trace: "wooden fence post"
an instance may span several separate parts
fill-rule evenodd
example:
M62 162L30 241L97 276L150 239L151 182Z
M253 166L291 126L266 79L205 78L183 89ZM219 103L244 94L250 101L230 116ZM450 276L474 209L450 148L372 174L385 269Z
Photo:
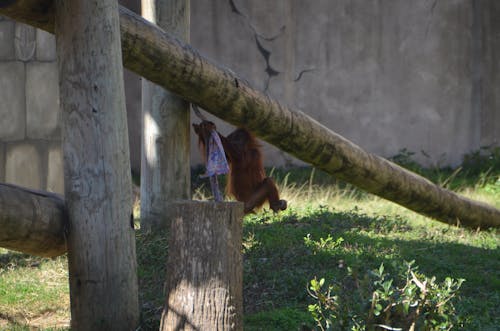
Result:
M70 293L71 301L71 330L135 330L139 322L138 293L134 228L131 222L132 210L130 165L123 79L118 6L117 0L89 1L85 0L59 1L55 3L56 14L55 23L62 115L62 128L64 164L65 194L69 219L68 254Z
M163 229L168 221L168 213L166 207L170 201L191 199L190 176L190 128L189 103L160 86L143 79L142 84L142 115L143 123L142 127L141 176L141 230ZM142 0L142 11L143 17L184 41L189 43L190 9L190 0Z
M238 202L216 202L184 201L171 204L172 222L170 228L169 254L167 268L168 272L166 285L167 291L166 301L162 317L160 330L195 330L199 331L224 330L242 330L243 301L242 294L242 228L243 204Z

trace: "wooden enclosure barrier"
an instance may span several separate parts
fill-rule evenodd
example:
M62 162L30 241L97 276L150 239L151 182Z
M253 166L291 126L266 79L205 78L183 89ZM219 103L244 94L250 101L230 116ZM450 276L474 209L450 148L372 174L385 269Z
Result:
M141 186L140 202L141 206L141 230L155 230L163 228L165 216L168 212L166 207L170 201L191 199L190 139L190 118L189 114L190 104L162 87L143 79L142 84L142 119ZM142 0L142 9L143 17L188 43L190 27L189 21L190 15L190 0Z
M487 204L472 200L438 186L426 179L376 155L367 152L347 139L325 127L304 113L291 110L253 87L230 70L215 64L201 55L193 48L135 14L122 7L120 11L120 22L123 58L123 64L129 69L185 99L202 107L214 115L232 124L243 125L259 137L291 155L359 188L389 200L424 215L449 224L458 224L475 228L500 227L500 210ZM54 28L53 0L13 0L0 7L0 14L52 32Z
M139 320L138 286L136 266L135 233L131 219L132 211L130 162L123 77L119 23L118 4L117 0L102 0L98 1L76 0L68 1L60 0L55 3L55 28L62 120L61 124L65 190L69 224L69 230L67 238L72 330L113 331L136 330Z
M243 303L242 286L242 228L243 204L239 202L216 202L184 201L170 204L172 222L170 227L169 254L167 267L166 300L160 330L164 331L177 330L220 330L224 331L235 330L242 330Z
M67 211L63 197L53 193L29 189L10 184L0 184L0 247L21 251L30 254L47 257L57 256L65 253L67 249L64 232L67 225Z

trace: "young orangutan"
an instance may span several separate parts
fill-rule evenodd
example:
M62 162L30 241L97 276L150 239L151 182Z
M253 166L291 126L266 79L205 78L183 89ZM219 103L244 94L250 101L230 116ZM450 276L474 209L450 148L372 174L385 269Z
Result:
M273 180L265 175L260 147L255 138L249 131L243 128L238 128L226 137L217 132L221 140L230 168L226 191L238 201L244 202L244 212L249 213L255 208L262 206L267 200L271 209L275 212L287 209L287 204L286 200L280 200L277 188ZM208 121L203 121L199 124L193 124L194 129L199 138L200 149L204 151L206 147L207 138L212 130L216 130L215 123Z

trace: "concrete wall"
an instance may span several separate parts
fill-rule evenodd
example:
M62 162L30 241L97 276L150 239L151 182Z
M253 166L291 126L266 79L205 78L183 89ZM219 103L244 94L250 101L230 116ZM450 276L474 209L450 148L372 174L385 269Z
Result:
M54 36L45 32L0 16L0 182L11 183L27 187L60 193L64 192L63 165L61 146L61 115L59 104L58 77ZM140 165L140 77L126 70L124 75L127 98L128 118L130 125L131 161L138 172ZM122 2L133 10L139 11L140 0L126 0Z
M287 0L265 1L222 0L214 1L192 0L192 44L210 58L233 69L255 85L289 106L304 111L322 123L371 152L387 157L394 155L403 148L416 152L418 160L429 165L460 163L463 153L500 141L500 120L498 108L498 67L495 55L499 49L499 2L494 0L476 1L465 0L429 1L322 0L310 1ZM292 158L270 147L266 147L268 163L284 165L294 162Z
M369 151L387 157L394 155L403 148L416 152L419 160L429 165L458 164L465 153L485 145L500 144L500 92L500 2L495 0L421 0L320 0L310 1L288 0L215 0L211 1L191 0L191 39L194 46L214 61L231 68L258 88L291 107L302 110L332 129ZM63 192L62 157L60 147L60 118L54 37L44 32L0 17L0 181L58 192ZM140 164L140 78L126 70L125 74L132 167L138 172ZM266 165L285 165L297 164L295 159L265 144ZM140 0L123 0L123 4L138 12ZM200 161L196 140L193 136L193 165ZM229 133L232 127L219 123L222 133Z
M492 0L485 2L477 2L478 10L482 16L480 19L482 24L476 26L476 32L477 36L476 40L478 52L476 56L480 58L480 61L476 62L476 77L478 89L480 114L479 139L480 146L493 144L500 145L500 40L500 2Z
M60 147L60 116L58 96L58 83L54 36L26 25L8 20L0 16L0 175L0 181L56 192L63 192L62 159Z

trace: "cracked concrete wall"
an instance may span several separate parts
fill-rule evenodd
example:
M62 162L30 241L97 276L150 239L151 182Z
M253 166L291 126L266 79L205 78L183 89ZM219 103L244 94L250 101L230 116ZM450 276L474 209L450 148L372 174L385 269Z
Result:
M480 51L478 55L482 60L477 69L478 91L480 98L480 124L479 145L484 146L492 144L500 145L500 107L500 64L499 60L500 56L500 3L497 1L489 1L484 3L478 2L480 6L478 9L482 16L482 24L477 27L479 37L477 41L479 44L477 47Z
M54 154L49 151L53 148L60 148L60 117L58 91L56 56L54 48L55 41L53 36L30 26L0 17L0 114L2 119L0 123L0 181L61 193L63 189L62 158L60 154ZM47 178L49 173L54 174L48 181Z
M55 39L53 35L24 24L15 22L0 15L0 115L2 119L0 123L0 181L43 190L60 193L64 192L63 159L61 149L61 114L59 106L59 97ZM131 160L136 173L140 168L140 117L140 78L129 71L125 71L128 117L131 127L129 131L131 144ZM135 11L140 11L140 0L123 0L123 4Z
M283 0L269 1L217 0L213 1L192 0L192 44L208 57L231 68L253 84L292 108L299 109L371 152L387 157L395 155L403 148L415 152L417 160L428 165L456 165L461 161L463 154L485 145L500 144L500 118L498 92L500 80L497 53L500 49L499 34L500 4L494 0L480 1L459 0L441 1L318 0L314 1ZM288 165L297 161L272 147L266 145L266 164ZM229 132L231 128L220 123L221 132Z
M405 148L416 153L418 160L429 165L459 164L464 153L492 144L500 145L500 67L500 2L495 0L459 0L439 1L321 0L311 1L287 0L217 0L211 1L191 0L191 39L194 46L211 59L232 69L254 85L290 107L304 111L327 126L371 152L388 157ZM63 191L59 112L54 36L0 16L0 180L57 192ZM139 172L141 115L140 77L125 71L131 159L134 170ZM264 144L266 164L280 166L302 163L271 146ZM193 134L192 152L193 164L200 163L199 151ZM120 2L138 13L140 0L125 0ZM223 133L229 133L233 128L214 119Z

